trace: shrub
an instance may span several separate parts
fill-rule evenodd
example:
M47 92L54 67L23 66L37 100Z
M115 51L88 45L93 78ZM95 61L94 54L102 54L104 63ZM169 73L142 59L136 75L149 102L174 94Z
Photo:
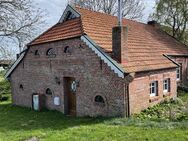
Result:
M136 117L138 119L146 120L146 119L158 121L181 121L186 119L187 117L187 115L184 109L186 109L184 104L182 100L179 98L178 98L174 100L166 100L163 102L159 104L149 108L143 111L139 114L133 116Z
M0 96L0 101L8 101L9 97L7 96Z

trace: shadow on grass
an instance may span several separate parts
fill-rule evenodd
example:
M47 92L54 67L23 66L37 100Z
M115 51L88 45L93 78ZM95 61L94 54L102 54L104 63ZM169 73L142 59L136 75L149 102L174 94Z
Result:
M0 104L0 131L3 130L29 130L42 129L59 130L63 130L72 127L77 127L85 125L91 125L101 123L109 119L111 118L83 118L69 117L65 116L61 113L56 111L49 111L45 110L40 112L36 112L28 108L23 108L11 105L10 103Z

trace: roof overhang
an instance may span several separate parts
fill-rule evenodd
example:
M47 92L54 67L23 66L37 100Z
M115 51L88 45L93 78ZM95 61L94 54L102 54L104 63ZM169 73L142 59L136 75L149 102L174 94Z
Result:
M177 57L188 57L188 54L175 54L171 55L173 54L169 54L166 56Z
M164 54L162 55L171 61L176 65L178 66L176 67L178 67L181 65L176 62L171 58L170 59L170 55L166 55Z

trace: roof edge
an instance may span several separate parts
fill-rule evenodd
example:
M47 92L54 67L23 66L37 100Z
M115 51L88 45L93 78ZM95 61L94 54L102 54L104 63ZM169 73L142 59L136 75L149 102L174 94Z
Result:
M167 55L164 54L162 55L171 61L176 65L178 66L176 67L181 66L179 64L172 59Z
M25 49L21 54L19 58L17 59L6 73L4 76L6 79L10 76L15 69L17 67L24 57L28 49Z

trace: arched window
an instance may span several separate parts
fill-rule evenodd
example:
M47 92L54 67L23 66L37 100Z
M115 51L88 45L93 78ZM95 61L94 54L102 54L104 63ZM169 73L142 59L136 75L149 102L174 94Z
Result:
M35 56L39 56L39 51L37 49L34 54Z
M103 103L104 104L105 103L103 97L99 95L98 94L95 98L95 102L99 103Z
M49 57L53 57L51 58L56 57L56 53L54 49L52 48L51 48L47 50L46 55Z
M23 90L23 85L21 84L20 83L19 88Z
M64 53L71 53L69 45L68 47L67 45L64 49Z
M47 88L46 91L46 95L52 95L53 94L51 89L49 88Z

